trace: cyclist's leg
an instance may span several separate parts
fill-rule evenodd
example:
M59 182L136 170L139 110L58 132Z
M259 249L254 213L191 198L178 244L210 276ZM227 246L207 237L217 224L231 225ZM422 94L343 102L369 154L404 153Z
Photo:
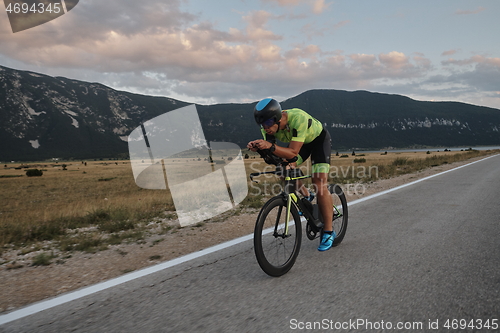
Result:
M305 197L309 197L310 194L308 190L303 184L301 180L297 180L297 190ZM287 167L287 169L293 169L297 167L297 163L295 161L294 163L290 163ZM280 178L283 179L283 177ZM300 160L300 155L299 158Z
M308 159L311 153L311 149L312 147L308 144L304 144L299 152L298 157L298 159L296 163L294 163L294 167L300 166L304 161ZM308 189L304 186L302 181L298 179L297 183L297 187L300 193L305 197L309 197L310 193Z
M325 231L333 231L332 219L333 221L333 203L331 195L328 189L328 173L315 172L317 173L313 173L312 181L316 190L318 207L319 207L321 214L323 218L324 228Z
M301 180L299 180L298 179L297 184L298 189L302 196L307 197L311 196L310 195L310 193L308 189L303 184Z
M333 215L333 202L328 187L328 175L330 167L331 147L331 139L328 132L325 128L322 133L311 143L314 143L311 155L313 167L312 180L317 192L317 202L323 218L324 227L324 231L332 231L333 229L332 223Z

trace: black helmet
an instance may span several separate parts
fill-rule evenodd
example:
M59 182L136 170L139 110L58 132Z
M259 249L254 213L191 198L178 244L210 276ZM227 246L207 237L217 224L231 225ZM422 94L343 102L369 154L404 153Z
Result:
M254 111L254 117L257 124L262 125L265 121L273 119L275 124L281 119L282 113L281 106L275 99L267 98L262 100L255 106Z

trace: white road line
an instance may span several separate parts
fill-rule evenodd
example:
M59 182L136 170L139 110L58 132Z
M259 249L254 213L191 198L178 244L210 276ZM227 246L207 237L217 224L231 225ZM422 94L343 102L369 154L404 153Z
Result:
M209 254L244 242L253 239L253 233L221 244L193 253L156 265L126 274L122 276L87 287L44 301L38 302L21 309L12 312L4 315L0 315L0 325L40 312L45 310L95 293L154 273Z
M348 203L348 206L352 206L359 203L384 195L415 184L453 171L466 167L493 157L499 156L498 153L497 155L493 155L480 160L463 165L446 171L417 180L409 183L392 188L384 191L382 191L366 197L358 199Z
M26 307L0 316L0 325L8 323L71 301L76 300L95 293L163 270L189 261L227 248L249 240L253 239L253 233L218 245L165 262L160 264L149 267L106 281L47 300L35 303ZM427 177L384 191L347 203L351 206L415 184L471 165L499 155L495 155Z

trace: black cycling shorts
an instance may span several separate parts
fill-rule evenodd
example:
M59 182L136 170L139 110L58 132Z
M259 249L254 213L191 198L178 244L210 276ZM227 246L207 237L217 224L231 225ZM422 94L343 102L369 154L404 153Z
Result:
M310 157L312 162L313 168L312 173L328 173L330 165L331 157L331 138L329 133L324 127L319 136L317 137L311 142L303 145L299 151L297 165L299 165Z

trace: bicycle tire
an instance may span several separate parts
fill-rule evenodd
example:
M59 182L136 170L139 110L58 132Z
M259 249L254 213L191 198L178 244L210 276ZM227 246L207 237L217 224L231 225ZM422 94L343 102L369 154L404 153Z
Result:
M294 205L291 208L291 216L294 224L289 226L287 235L284 235L284 223L287 213L287 204L285 198L280 195L269 200L262 208L257 219L254 231L254 249L257 260L262 270L267 274L274 277L278 277L284 275L292 268L299 253L301 244L301 234L302 230L301 226L300 217ZM274 232L276 224L277 226L276 233Z
M333 226L333 230L335 231L336 235L332 246L338 246L342 241L346 233L348 221L348 210L347 201L344 193L342 189L339 185L335 184L329 184L328 189L332 196L334 207L337 207L338 211L334 209L334 214L332 222Z

